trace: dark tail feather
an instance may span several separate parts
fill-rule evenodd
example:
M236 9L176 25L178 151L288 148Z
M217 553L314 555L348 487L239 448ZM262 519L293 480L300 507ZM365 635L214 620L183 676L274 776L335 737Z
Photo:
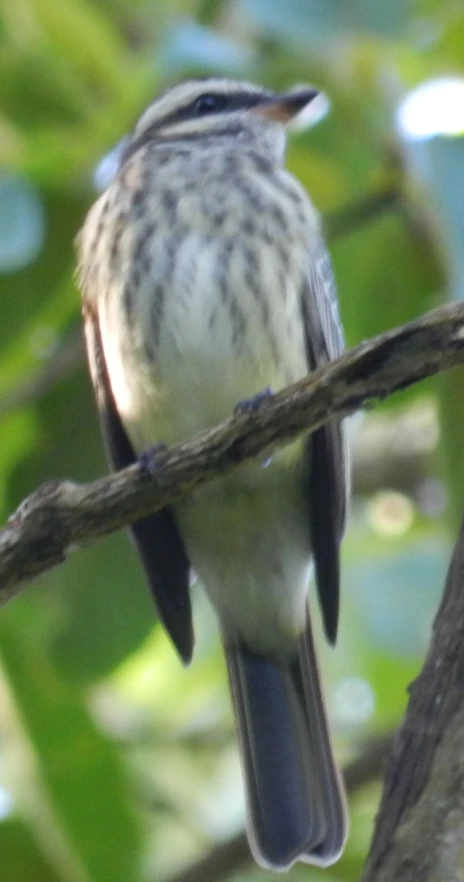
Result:
M340 856L347 834L347 822L343 789L333 759L317 668L310 625L300 641L298 654L287 668L252 653L242 646L225 646L232 692L242 751L247 793L250 843L255 858L261 865L277 870L287 870L297 859L323 866L331 864Z

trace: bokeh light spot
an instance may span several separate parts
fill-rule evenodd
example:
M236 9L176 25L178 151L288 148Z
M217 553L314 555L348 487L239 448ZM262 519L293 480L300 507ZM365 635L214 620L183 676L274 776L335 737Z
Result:
M7 274L23 268L33 262L38 256L43 246L45 235L45 214L40 196L36 188L28 181L18 176L4 173L0 175L0 274Z
M464 79L456 77L444 77L426 81L408 94L400 105L397 114L397 127L402 136L410 140L426 140L438 135L453 136L464 134Z

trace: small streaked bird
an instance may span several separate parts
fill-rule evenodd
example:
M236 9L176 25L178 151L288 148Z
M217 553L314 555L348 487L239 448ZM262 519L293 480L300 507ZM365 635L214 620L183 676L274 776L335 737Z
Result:
M250 83L212 78L194 79L170 88L146 109L126 143L115 178L90 211L80 237L80 275L89 362L109 456L115 469L127 466L155 443L176 444L230 416L238 402L258 405L263 390L277 391L343 352L343 339L329 258L322 238L318 216L303 187L284 167L287 125L318 93L303 88L280 96ZM255 858L262 866L284 871L298 860L325 866L339 859L347 836L347 819L343 790L333 757L317 668L308 609L309 586L313 569L326 636L332 644L336 638L339 602L339 546L344 530L349 474L343 424L333 423L277 452L269 463L253 461L194 491L190 497L134 524L132 530L161 618L184 663L189 663L194 648L189 586L191 569L203 584L215 608L224 645L239 736L247 796L249 841Z

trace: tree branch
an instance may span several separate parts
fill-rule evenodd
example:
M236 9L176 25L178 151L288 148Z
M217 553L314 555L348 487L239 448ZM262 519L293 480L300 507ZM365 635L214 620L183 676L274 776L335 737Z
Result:
M463 522L448 573L442 602L435 621L431 645L422 671L412 687L410 701L388 765L384 789L370 853L363 877L363 882L457 882L464 878L464 579L464 526Z
M379 336L346 353L342 357L267 400L255 412L238 414L187 443L154 454L148 469L147 460L85 486L65 481L45 484L23 502L0 533L0 603L12 596L22 581L30 579L63 561L72 549L91 542L177 500L203 483L226 472L248 459L261 456L268 458L278 448L294 440L304 431L313 431L331 420L343 417L435 373L456 366L464 361L464 304L454 304L436 310L409 324Z
M168 880L169 882L219 882L253 862L245 831L241 831L230 839L214 847L208 854ZM368 742L361 754L344 768L343 773L346 788L349 795L353 793L380 776L393 742L393 737L390 733L373 739Z

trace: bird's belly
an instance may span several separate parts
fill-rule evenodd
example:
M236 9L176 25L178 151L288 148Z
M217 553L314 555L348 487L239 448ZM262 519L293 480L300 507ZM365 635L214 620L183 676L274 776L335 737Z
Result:
M201 488L190 498L181 501L175 508L175 515L195 572L209 595L218 614L226 640L242 640L256 652L283 658L294 650L297 638L305 627L306 605L311 566L310 545L306 501L302 493L300 469L283 463L277 457L269 465L255 464L238 469L227 478L215 481Z
M176 274L164 295L155 350L151 346L153 334L149 310L131 331L118 339L118 329L129 326L110 311L122 308L115 299L101 318L105 352L117 407L137 453L159 441L173 445L231 415L236 404L269 387L275 392L301 377L308 371L297 286L290 276L276 288L276 271L271 254L261 277L252 279L244 266L230 264L223 284L215 269L222 254L211 252L212 244L208 243L194 275L190 266L191 248L176 256ZM217 609L226 636L242 638L255 650L285 655L303 629L310 562L310 545L306 501L302 489L303 445L300 441L274 455L270 464L257 461L240 466L229 476L206 485L175 506L175 515L193 567Z
M299 280L289 270L285 276L272 248L245 251L239 244L191 233L177 248L174 269L168 277L160 254L153 257L153 275L145 287L139 289L131 331L127 334L128 323L115 313L123 308L121 297L113 297L107 306L105 347L110 376L119 378L113 391L127 430L137 450L161 440L168 444L177 443L231 415L237 402L250 398L269 386L274 392L305 375L307 366L299 293ZM164 243L162 253L169 249L169 243ZM124 329L122 338L118 339L119 329Z

